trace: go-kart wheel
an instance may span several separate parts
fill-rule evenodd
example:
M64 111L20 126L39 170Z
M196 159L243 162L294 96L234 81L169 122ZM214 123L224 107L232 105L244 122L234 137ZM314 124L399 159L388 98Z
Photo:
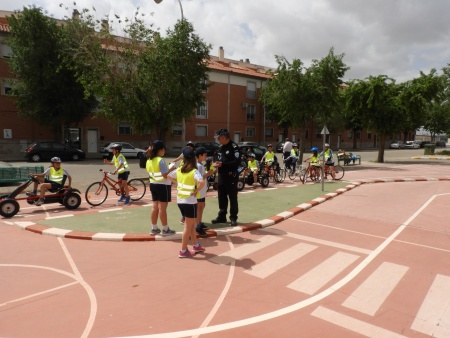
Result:
M78 208L81 203L81 198L79 194L77 193L69 193L64 197L63 201L63 205L68 209L74 209Z
M237 183L237 189L238 191L242 191L244 189L245 183L243 178L239 178L238 182Z
M0 202L0 215L6 218L8 218L12 217L17 214L20 208L19 204L16 200L10 199L5 199Z
M31 157L31 160L34 162L39 162L41 160L41 156L40 155L36 153L35 155L34 153Z
M260 183L262 187L267 187L269 184L269 178L266 176L265 176L260 179Z

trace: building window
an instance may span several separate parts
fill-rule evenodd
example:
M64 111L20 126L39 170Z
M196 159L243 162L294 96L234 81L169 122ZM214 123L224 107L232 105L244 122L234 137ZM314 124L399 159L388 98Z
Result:
M180 124L175 124L174 126L173 124L172 130L172 134L175 136L181 136L182 134L182 125Z
M246 131L246 137L250 137L251 138L255 137L255 128L247 128Z
M316 132L316 139L320 139L324 137L323 136L321 133L321 129L320 132L318 129Z
M348 132L347 138L352 139L353 135L352 132Z
M356 139L360 139L361 138L361 134L358 130L356 133L355 131L355 137Z
M247 98L252 99L256 99L256 83L254 82L247 82Z
M372 138L372 133L370 132L368 132L367 136L368 140L371 140Z
M7 44L2 43L1 45L0 43L0 51L1 55L0 56L3 58L9 58L13 55L12 50Z
M203 93L207 93L208 89L208 80L207 78L203 78L202 80L201 78L201 83L202 91Z
M196 118L201 119L207 119L208 115L207 102L205 102L199 107L198 107L196 115Z
M273 129L274 128L266 128L265 131L265 137L272 138L274 134Z
M5 80L3 80L2 83L2 92L1 90L2 95L11 95L12 87L12 86L9 81Z
M247 121L255 121L256 117L255 115L256 106L254 105L247 105L246 111L247 115Z
M119 124L118 134L120 135L132 135L132 128L130 123L122 122L120 123Z
M308 139L309 137L309 130L306 130L305 135L305 139Z
M208 134L208 129L207 125L196 125L196 130L195 135L199 137L206 137Z

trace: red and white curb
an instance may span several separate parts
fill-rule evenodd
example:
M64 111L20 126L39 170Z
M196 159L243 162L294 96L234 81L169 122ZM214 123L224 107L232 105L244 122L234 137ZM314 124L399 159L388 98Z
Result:
M308 202L299 205L266 219L236 226L217 229L211 229L207 230L208 237L213 237L218 236L235 234L268 227L281 222L302 212L364 184L403 182L445 181L450 181L450 177L438 178L430 178L420 177L412 178L404 177L406 178L368 179L355 181L346 186L335 191L316 198ZM20 221L16 222L6 221L4 223L17 226L25 230L44 235L73 239L77 239L99 241L125 241L129 242L138 241L153 241L176 240L181 240L182 232L178 232L174 235L166 236L141 233L98 233L49 227L37 224L33 222Z

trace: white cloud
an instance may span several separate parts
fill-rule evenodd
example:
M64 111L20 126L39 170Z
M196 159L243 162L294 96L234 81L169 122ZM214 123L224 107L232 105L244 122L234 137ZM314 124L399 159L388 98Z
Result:
M384 74L401 81L407 80L417 76L421 70L427 73L432 68L440 69L450 63L450 1L446 0L425 1L421 0L375 0L371 1L351 0L277 0L260 0L256 1L240 0L181 0L185 17L194 24L196 31L205 41L213 46L211 54L216 55L220 45L225 48L225 57L235 59L249 59L252 63L276 67L274 55L283 55L289 59L299 58L307 65L313 59L319 59L325 56L333 46L336 54L345 53L344 62L352 68L347 73L346 78L364 78L370 75ZM163 32L172 27L181 16L178 0L165 0L158 4L151 0L78 0L77 7L96 8L99 18L106 14L118 14L122 17L132 17L138 5L150 21ZM56 18L62 18L67 12L59 8L59 2L52 0L35 0L34 4L44 9ZM15 10L32 3L27 0L17 0L0 4L0 10ZM70 8L74 7L72 2L63 1Z

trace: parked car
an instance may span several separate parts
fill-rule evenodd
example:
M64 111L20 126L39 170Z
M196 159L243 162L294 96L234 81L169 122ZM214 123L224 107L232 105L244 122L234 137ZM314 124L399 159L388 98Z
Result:
M280 153L284 152L283 151L284 142L279 142L276 146L276 152Z
M446 142L444 141L437 141L436 143L436 147L446 147Z
M406 141L405 146L406 149L416 149L420 148L420 142L412 141Z
M121 153L127 158L140 158L141 154L145 154L146 150L139 148L134 147L134 146L129 143L123 142L110 142L101 147L100 152L103 156L105 158L112 159L113 155L111 146L115 144L121 144L122 148Z
M78 149L56 142L48 141L44 142L36 142L28 146L25 152L25 158L30 161L37 162L44 160L49 160L53 157L59 157L63 160L81 160L85 158L85 154L82 150Z
M261 161L262 158L266 152L266 148L265 147L257 146L241 146L243 147L239 147L242 155L247 155L249 149L250 149L250 153L254 153L255 155L255 159L259 161Z
M194 148L203 147L206 149L207 155L208 156L214 156L214 155L218 150L220 146L215 142L201 142L194 144Z
M243 142L239 142L238 145L239 147L248 146L259 146L259 144L255 142L245 141Z
M419 146L421 147L419 148L424 148L426 144L427 145L434 145L434 143L430 141L423 141L421 142L420 142Z
M401 141L394 141L390 144L389 148L394 149L403 149L405 148L405 144Z

